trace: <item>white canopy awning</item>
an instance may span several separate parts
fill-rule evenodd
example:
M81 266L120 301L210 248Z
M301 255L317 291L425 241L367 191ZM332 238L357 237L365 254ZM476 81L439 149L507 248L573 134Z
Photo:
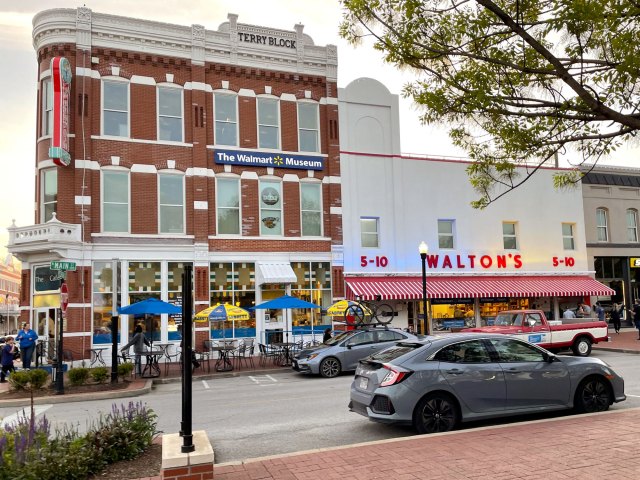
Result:
M294 283L298 280L289 262L256 262L256 284L258 285L267 284Z

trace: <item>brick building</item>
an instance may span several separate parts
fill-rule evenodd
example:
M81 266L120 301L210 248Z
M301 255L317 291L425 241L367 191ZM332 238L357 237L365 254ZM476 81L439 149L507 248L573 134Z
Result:
M326 306L342 294L342 231L337 99L337 47L316 45L300 24L288 31L238 23L238 15L232 15L214 31L199 25L181 26L92 12L89 8L45 10L34 17L33 41L39 67L36 166L36 206L34 226L11 226L9 250L22 261L21 320L31 321L42 337L52 337L58 320L59 290L63 274L51 268L51 261L75 262L77 270L66 273L70 304L65 321L65 348L73 351L76 359L88 357L89 349L109 342L115 290L117 304L125 305L150 297L181 303L181 275L185 264L194 265L194 312L221 301L249 307L286 293ZM293 311L291 316L258 310L250 321L196 326L196 348L201 348L204 339L222 337L253 337L262 343L289 329L294 336L322 330L331 320L319 311ZM50 156L54 108L51 59L64 56L70 63L69 166L58 166ZM142 319L120 316L120 345L125 344L136 323L143 322L148 335L167 344L180 341L179 320L165 315Z

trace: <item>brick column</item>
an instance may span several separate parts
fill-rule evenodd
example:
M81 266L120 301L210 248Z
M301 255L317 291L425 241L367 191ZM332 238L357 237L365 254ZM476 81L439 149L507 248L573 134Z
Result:
M163 435L162 442L162 455L161 480L209 480L214 478L213 473L214 452L205 431L193 431L193 443L195 447L194 451L190 453L182 453L181 448L183 441L179 434L171 434Z

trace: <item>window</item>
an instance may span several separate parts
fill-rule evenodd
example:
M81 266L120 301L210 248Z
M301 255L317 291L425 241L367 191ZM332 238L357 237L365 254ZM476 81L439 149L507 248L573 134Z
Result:
M107 262L102 261L93 263L92 301L93 303L93 344L111 344L112 340L111 329L112 325L113 303L113 267L111 261ZM117 285L120 285L121 273L121 269L117 268ZM120 343L121 335L118 331L118 343Z
M379 218L373 218L361 217L360 221L361 231L361 247L375 248L379 247Z
M57 196L58 192L57 175L57 168L53 168L51 169L43 170L41 173L41 209L40 213L41 217L41 223L45 223L53 218L53 213L57 213Z
M129 87L128 83L119 81L110 81L105 80L103 83L103 135L129 137Z
M626 211L627 225L627 242L638 243L637 226L637 211L634 209L629 209Z
M454 249L454 220L438 220L438 233L439 249Z
M260 209L261 217L260 231L261 235L282 235L282 206L281 183L272 181L262 181L260 184Z
M298 103L298 117L299 139L299 151L310 152L319 152L319 130L318 126L319 122L318 112L319 114L318 104L314 103Z
M436 353L433 360L450 363L487 363L491 362L491 358L482 341L480 340L474 340L446 346Z
M159 209L160 233L180 234L184 232L184 180L181 175L163 174L159 174Z
M258 148L279 149L279 104L277 99L265 98L257 98L258 114Z
M42 82L41 102L42 106L41 132L41 136L52 135L53 121L53 91L51 79L47 79Z
M322 234L321 195L321 184L317 183L300 183L301 210L302 236L319 236Z
M103 171L102 195L103 199L103 232L129 232L129 176L127 172L117 171Z
M361 332L356 334L348 340L345 344L345 346L351 346L366 345L375 343L375 332L369 331Z
M597 240L599 242L608 242L608 225L607 210L599 207L596 211Z
M516 229L516 223L512 222L503 222L503 239L504 249L511 250L519 249L518 248Z
M508 339L497 339L489 339L499 356L500 362L545 362L545 359L542 351L532 346L516 340Z
M237 98L235 95L215 94L215 145L225 145L238 146L237 121Z
M255 263L250 263L236 262L232 263L210 263L209 278L210 306L218 303L235 305L247 309L255 306ZM214 339L252 337L256 337L256 329L255 314L249 320L231 320L223 322L210 322L210 338Z
M563 246L564 250L575 250L574 231L574 224L568 223L562 223L562 228Z
M169 87L158 87L158 140L181 142L183 141L183 110L182 89Z
M239 180L235 178L218 178L216 186L217 234L232 234L236 235L240 234L240 208L239 185Z

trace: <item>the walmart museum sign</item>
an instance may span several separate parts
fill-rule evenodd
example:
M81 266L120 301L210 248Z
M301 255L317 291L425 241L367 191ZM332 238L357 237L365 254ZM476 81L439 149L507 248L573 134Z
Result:
M283 168L311 170L323 170L324 166L324 158L319 156L297 155L281 153L269 153L256 151L242 150L224 150L216 149L214 152L214 162L217 164L225 164L243 166L253 166Z

